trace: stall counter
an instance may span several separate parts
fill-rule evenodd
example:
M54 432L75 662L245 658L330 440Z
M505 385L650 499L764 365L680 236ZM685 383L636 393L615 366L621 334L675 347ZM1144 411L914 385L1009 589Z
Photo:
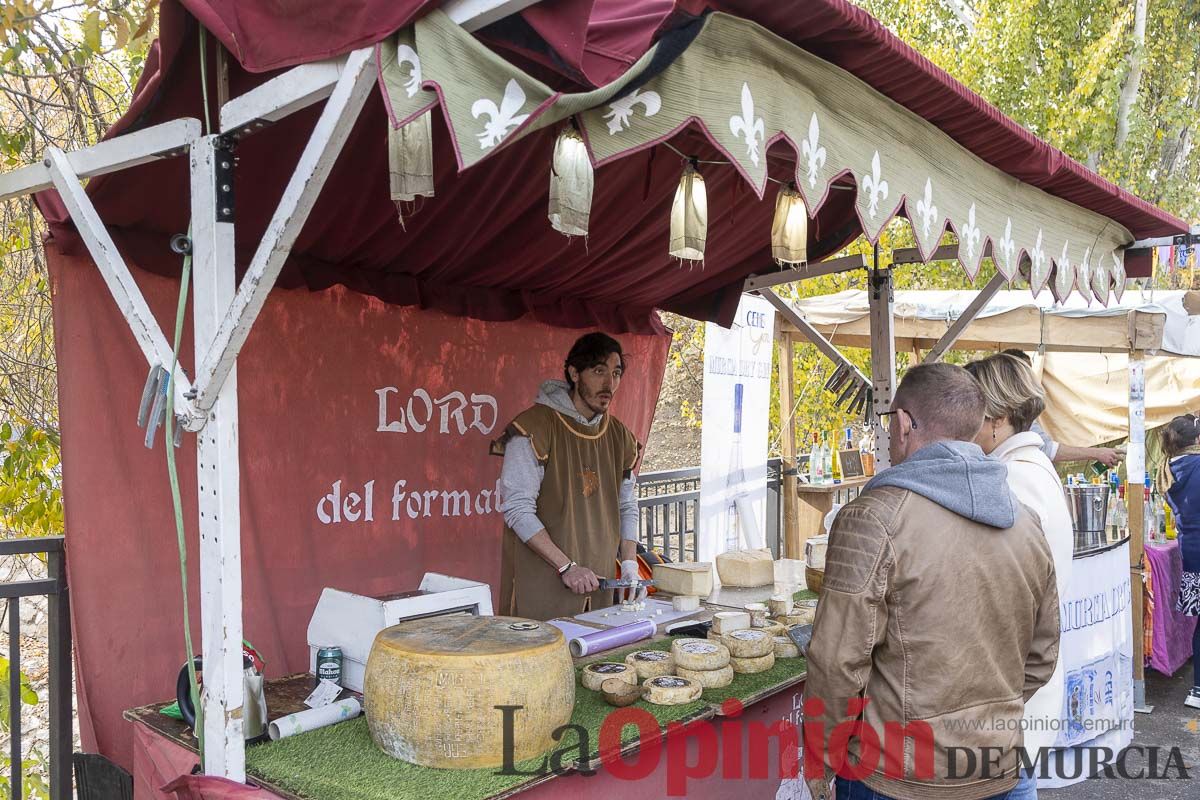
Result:
M781 774L779 748L786 747L786 764L799 755L798 743L770 726L781 721L792 724L798 738L802 689L806 675L803 659L780 661L774 670L761 676L739 676L728 689L706 691L703 699L687 706L654 707L679 711L658 716L663 729L656 739L639 736L622 744L622 763L601 765L595 759L598 742L591 742L592 761L565 760L562 770L527 776L497 776L495 771L428 770L404 765L401 783L389 783L388 797L426 797L433 786L440 786L457 797L500 798L521 794L530 797L610 797L617 792L633 798L666 796L715 797L737 792L741 798L801 798L804 790L801 776ZM178 776L188 774L197 762L196 742L183 722L161 714L165 702L129 710L125 716L135 727L135 800L155 800L173 797L161 788ZM341 776L308 784L322 790L295 790L296 783L281 779L278 762L263 770L251 747L279 747L279 742L268 745L248 745L248 782L259 788L254 793L237 795L258 800L369 800L385 796ZM357 775L369 773L372 761L387 770L403 764L384 755L367 739L365 722L362 718L293 738L290 748L313 747L328 751L332 736L359 753L350 757ZM271 719L303 709L303 701L312 688L312 675L299 674L266 683L267 703ZM671 638L660 633L651 639L617 650L574 660L577 668L597 660L620 659L633 649L669 647ZM722 607L706 603L695 618L702 622ZM582 693L593 694L578 687L574 724L581 713ZM731 752L741 754L734 769L725 763ZM630 709L605 708L605 714L642 708L640 703Z

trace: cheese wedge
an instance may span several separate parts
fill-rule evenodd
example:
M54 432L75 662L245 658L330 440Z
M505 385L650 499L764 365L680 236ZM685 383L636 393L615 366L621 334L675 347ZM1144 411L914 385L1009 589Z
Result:
M774 584L774 568L771 553L767 548L758 550L736 551L719 554L716 559L717 572L723 585L731 587L756 587Z
M653 566L653 580L656 589L669 594L706 597L713 592L712 564L707 562L682 563L658 564Z

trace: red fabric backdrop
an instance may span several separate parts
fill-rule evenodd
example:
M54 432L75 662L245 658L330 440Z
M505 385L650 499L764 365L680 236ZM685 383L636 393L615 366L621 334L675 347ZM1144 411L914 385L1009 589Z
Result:
M306 627L321 589L328 586L369 594L414 588L427 570L499 584L501 519L492 496L501 461L487 455L488 444L510 418L530 404L541 379L560 376L563 357L578 332L527 321L488 323L392 305L337 287L322 292L278 291L271 295L239 360L241 487L245 636L264 653L271 677L307 669ZM145 449L135 416L147 366L91 260L61 254L50 245L59 382L69 572L77 652L80 722L84 745L131 767L131 731L121 719L123 709L171 697L183 654L181 598L174 528L161 433L153 451ZM665 335L623 335L630 368L614 403L615 413L646 441L670 341ZM387 422L395 422L400 405L421 388L435 401L456 390L465 396L464 434L451 414L443 434L438 406L424 433L380 432L378 388L390 387ZM199 643L194 436L188 435L177 452L189 538L194 636ZM321 523L316 506L339 479L343 498L373 479L373 522ZM440 497L429 514L410 520L407 496L393 521L393 488L403 479L403 491L468 491L473 515L445 516ZM133 271L164 330L172 330L178 282L137 270ZM472 394L495 397L497 414L481 401L479 428L473 423ZM185 366L193 359L190 335L181 350ZM427 416L420 398L413 404L419 423Z

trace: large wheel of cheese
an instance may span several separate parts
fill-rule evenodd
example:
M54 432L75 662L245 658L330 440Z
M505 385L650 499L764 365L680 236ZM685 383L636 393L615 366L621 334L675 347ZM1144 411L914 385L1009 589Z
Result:
M504 718L496 706L519 706L511 725L515 762L540 756L555 746L554 731L569 722L574 707L575 677L565 638L555 626L512 617L449 615L401 623L377 634L367 663L364 684L364 705L371 737L383 751L405 761L428 767L459 769L493 768L503 765Z
M721 641L729 650L731 657L738 658L752 658L764 656L773 652L773 636L760 629L746 629L723 635Z

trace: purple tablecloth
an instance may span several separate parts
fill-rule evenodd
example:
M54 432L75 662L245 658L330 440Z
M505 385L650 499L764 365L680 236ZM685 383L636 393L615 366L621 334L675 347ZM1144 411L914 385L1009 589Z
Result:
M1182 560L1177 540L1163 544L1145 544L1145 555L1151 571L1154 596L1152 650L1149 656L1149 665L1161 673L1170 676L1188 661L1192 654L1192 638L1197 619L1176 612L1182 569Z

